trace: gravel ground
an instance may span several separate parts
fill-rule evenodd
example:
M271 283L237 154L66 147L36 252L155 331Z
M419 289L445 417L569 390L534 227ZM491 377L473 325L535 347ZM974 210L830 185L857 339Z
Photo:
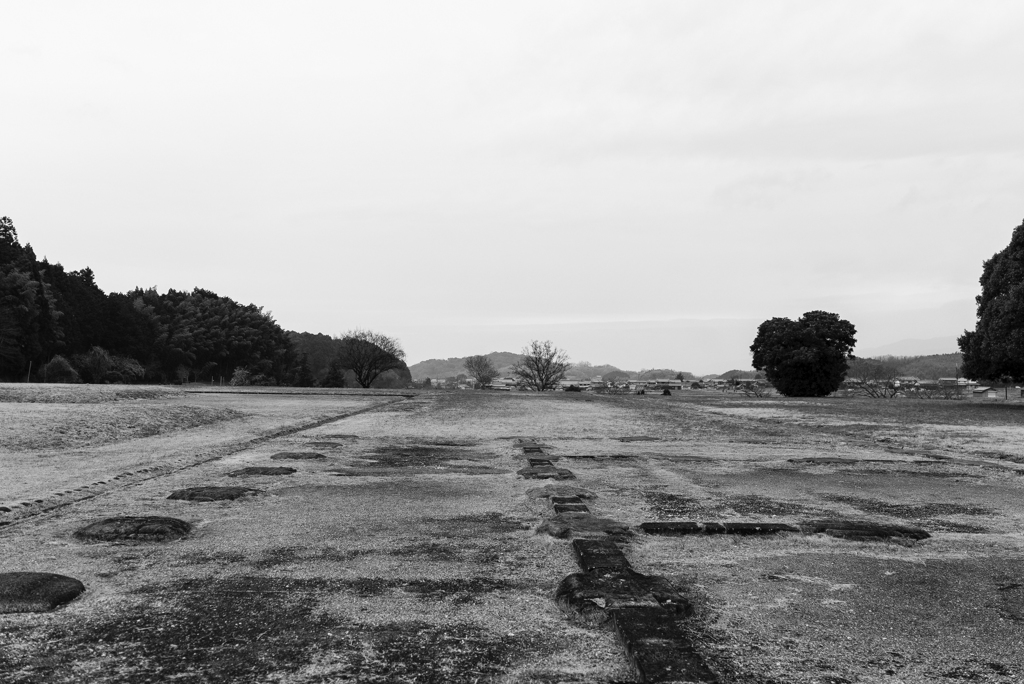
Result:
M107 415L102 439L30 442L33 419L62 420L38 402L0 402L4 425L16 424L21 446L0 451L5 469L45 494L103 473L172 462L179 465L155 478L112 482L88 498L36 515L22 515L0 530L1 570L55 572L78 578L88 587L83 597L51 613L0 615L0 679L13 682L346 682L617 682L634 677L610 628L576 626L552 601L557 582L576 569L568 542L536 533L548 504L524 494L539 483L516 477L525 460L512 440L532 436L547 445L544 456L576 474L573 483L597 494L588 504L593 513L628 525L667 520L768 520L792 523L828 516L921 526L933 536L920 542L852 541L817 535L654 537L636 533L622 547L636 571L665 576L693 601L695 613L686 623L700 652L724 682L1024 682L1021 466L1003 457L1018 453L1024 406L994 407L953 402L752 399L704 392L682 392L672 397L423 392L413 396L192 394L63 402L68 426L91 416ZM94 520L121 515L175 516L194 525L192 536L167 544L81 543L72 532ZM197 486L244 486L262 490L258 496L204 503L166 499L172 491ZM241 468L284 464L297 469L292 475L228 477ZM275 452L322 452L324 459L273 461ZM159 427L173 415L218 416L216 420ZM789 461L823 454L853 459L836 465ZM363 409L370 410L304 430L297 428Z

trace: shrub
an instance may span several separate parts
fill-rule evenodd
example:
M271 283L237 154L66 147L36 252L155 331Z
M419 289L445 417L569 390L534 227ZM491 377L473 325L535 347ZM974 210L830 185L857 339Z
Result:
M229 384L233 386L247 386L251 384L251 375L245 368L237 368L233 374Z
M84 382L94 384L104 383L107 373L112 369L113 363L111 355L102 347L94 346L85 354L76 355L73 359L76 368Z
M81 382L80 376L75 370L67 359L57 354L53 359L42 367L42 371L44 382L65 383L77 383Z

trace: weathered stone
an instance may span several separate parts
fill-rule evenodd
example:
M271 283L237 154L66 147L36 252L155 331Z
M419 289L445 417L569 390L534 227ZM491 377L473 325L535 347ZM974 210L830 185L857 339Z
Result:
M327 457L322 454L314 452L280 452L272 455L270 460L315 460L324 459Z
M527 479L553 479L560 480L575 479L575 475L570 470L562 468L556 468L552 466L542 467L538 467L528 466L517 471L517 474Z
M572 543L573 551L579 565L584 572L612 570L625 570L631 567L629 562L619 547L612 539L574 539Z
M296 472L296 468L284 467L252 466L228 473L228 476L233 477L245 476L268 475L289 475Z
M548 484L543 486L529 489L525 492L526 496L533 499L564 497L569 497L583 499L593 499L598 497L594 492L575 485L559 484Z
M647 436L627 436L617 438L618 441L627 443L631 442L660 441L659 438Z
M113 541L139 541L162 542L182 538L191 531L191 524L175 518L152 516L141 516L139 517L120 517L110 518L95 522L75 532L74 537L80 540L92 542Z
M537 527L537 532L563 539L573 538L575 536L591 536L614 535L624 536L629 534L628 526L613 520L592 515L588 513L558 513L544 521Z
M647 534L651 534L677 536L688 535L703 534L703 528L699 522L689 521L680 521L678 522L651 522L643 523L639 526L642 531Z
M584 502L582 498L576 494L572 496L551 496L550 499L552 504L583 504Z
M717 682L718 678L703 660L690 639L662 608L649 606L627 606L609 611L617 634L638 677L640 682L674 682L707 683Z
M644 575L629 569L618 571L575 573L564 578L557 588L555 598L558 605L571 619L586 624L600 624L608 619L607 611L628 606L641 606L658 607L672 615L690 615L693 611L692 604L664 577Z
M930 538L930 534L921 528L910 526L891 524L883 524L860 520L827 519L827 520L810 521L800 524L800 529L804 534L825 533L836 538L867 540L873 538L884 539L893 537L920 540Z
M794 463L825 464L855 464L862 461L859 459L840 457L803 457L801 458L792 458L788 459L789 462Z
M84 584L76 579L54 573L24 572L0 572L0 613L46 612L74 599L85 590Z
M197 487L174 491L167 499L194 501L200 502L224 500L234 500L246 496L259 494L262 490L242 487Z
M530 458L528 460L530 466L537 467L553 467L553 463L550 459Z
M589 508L584 504L580 503L568 504L553 503L553 510L557 513L575 512L588 513L590 512Z
M751 535L765 535L776 534L782 532L799 532L799 529L791 525L782 523L746 522L724 522L723 525L727 534Z

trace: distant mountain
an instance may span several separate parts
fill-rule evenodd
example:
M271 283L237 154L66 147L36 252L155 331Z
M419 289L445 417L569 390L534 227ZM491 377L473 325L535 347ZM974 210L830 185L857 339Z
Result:
M733 369L721 374L705 376L705 379L721 379L728 380L744 378L744 379L755 378L764 378L764 373L753 369L747 370L743 370Z
M855 355L862 358L877 358L883 356L901 356L899 357L942 355L958 352L959 348L956 335L923 339L905 339L882 346L854 350Z
M411 365L409 369L414 380L421 381L427 378L433 379L454 377L466 373L464 365L465 361L468 357L453 357L446 359L430 359ZM512 365L521 359L521 354L509 352L493 352L483 355L489 358L502 375L507 375Z

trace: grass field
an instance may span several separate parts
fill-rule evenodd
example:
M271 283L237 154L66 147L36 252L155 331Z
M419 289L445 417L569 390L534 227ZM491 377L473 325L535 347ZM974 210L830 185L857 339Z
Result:
M576 476L567 483L591 491L590 511L631 528L620 547L638 572L664 577L693 603L694 613L680 622L720 681L741 683L1024 682L1024 441L1024 406L909 400L751 398L693 391L670 397L466 392L383 393L342 391L244 393L0 385L0 571L54 572L77 578L88 588L80 598L52 612L0 615L0 680L7 682L632 682L635 676L612 629L570 620L553 599L560 580L578 570L568 541L536 531L551 516L549 503L527 493L545 482L523 479L524 456L513 440L533 437L544 443L544 455ZM819 518L845 518L923 527L928 540L857 541L820 534L647 536L638 525L658 521L771 521L795 524ZM191 536L169 543L82 543L71 534L94 520L123 514L180 517L194 526ZM232 501L198 502L166 499L175 489L238 484L262 493ZM248 466L294 467L292 475L230 476ZM313 451L326 457L313 460L270 459L275 454Z

